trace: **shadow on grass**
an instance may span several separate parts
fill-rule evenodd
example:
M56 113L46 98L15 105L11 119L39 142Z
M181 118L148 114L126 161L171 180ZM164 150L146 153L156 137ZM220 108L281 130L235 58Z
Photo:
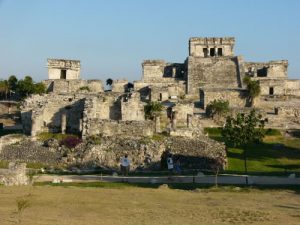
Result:
M219 184L217 189L214 184L207 184L185 183L178 183L164 184L158 183L154 184L146 183L126 183L98 182L68 183L64 183L54 184L50 182L38 182L33 185L36 186L43 186L64 187L68 187L91 188L104 188L115 189L136 188L140 188L163 189L169 189L180 190L206 192L249 192L253 190L271 191L286 190L294 191L295 193L300 194L300 185L277 185L273 186L267 185L258 185L252 186L240 185L236 186L228 185L221 185Z

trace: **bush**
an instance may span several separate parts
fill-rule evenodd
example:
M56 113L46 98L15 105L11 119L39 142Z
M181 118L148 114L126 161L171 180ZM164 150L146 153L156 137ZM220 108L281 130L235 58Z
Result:
M215 115L220 116L221 116L226 114L229 110L229 102L226 100L221 100L223 99L216 100L215 98L215 100L209 103L206 108L206 114L212 118L213 120Z
M270 136L280 136L281 134L282 133L278 130L276 129L272 129L270 128L265 131L265 135Z
M60 144L65 146L70 149L73 148L75 148L78 144L82 143L82 139L81 139L77 137L71 136L69 136L61 140Z
M94 135L87 137L87 141L92 144L96 145L100 145L102 140L100 136Z
M83 86L78 89L81 91L85 91L85 90L89 92L90 92L90 88L87 86Z
M211 128L207 127L205 128L204 129L204 133L208 133L210 137L211 136L221 136L222 128L223 127L213 127Z
M56 139L56 140L60 141L68 137L78 137L75 135L69 134L53 133L47 132L43 132L37 135L38 139L38 140L43 141L45 141L51 139Z

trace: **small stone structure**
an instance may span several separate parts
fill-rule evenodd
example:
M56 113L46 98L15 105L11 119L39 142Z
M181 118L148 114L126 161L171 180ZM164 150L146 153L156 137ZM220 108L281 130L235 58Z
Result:
M0 169L0 183L5 185L5 186L24 185L28 185L29 183L29 179L27 175L26 174L26 163L22 163L10 162L8 166L8 169Z

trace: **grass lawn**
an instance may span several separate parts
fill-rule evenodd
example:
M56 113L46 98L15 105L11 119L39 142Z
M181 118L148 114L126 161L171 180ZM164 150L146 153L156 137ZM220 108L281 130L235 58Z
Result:
M267 135L264 139L263 143L250 145L244 149L238 148L228 148L228 172L244 172L244 150L246 150L248 171L251 173L257 173L261 172L272 173L283 173L300 172L300 138L292 137L284 137L279 134L275 135ZM219 131L213 130L213 132L210 132L210 137L221 142L222 138Z
M130 224L172 224L176 225L187 224L256 224L268 225L285 224L298 224L300 215L300 192L288 190L267 190L236 188L206 188L191 190L185 190L171 189L166 186L155 188L132 187L127 184L120 184L120 186L100 185L95 184L90 187L83 187L78 184L74 186L40 186L0 187L0 225L16 224L18 220L22 224L59 224L63 225L68 224L101 224L109 225Z

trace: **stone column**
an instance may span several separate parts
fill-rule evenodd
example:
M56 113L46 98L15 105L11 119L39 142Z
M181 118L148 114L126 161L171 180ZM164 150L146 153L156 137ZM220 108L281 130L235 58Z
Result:
M61 133L64 134L66 133L67 119L66 112L62 112L61 117Z
M211 48L207 47L207 57L210 57L210 49Z
M173 67L172 70L172 77L175 78L176 76L176 67Z
M218 51L217 47L214 48L215 54L214 54L216 58L218 55Z
M155 118L155 131L156 133L160 133L161 131L160 122L160 118L161 117L157 116Z
M177 128L177 118L176 113L177 115L176 111L173 112L172 121L172 128L175 132Z
M191 114L187 114L187 127L190 128L191 128L192 119L192 115Z

